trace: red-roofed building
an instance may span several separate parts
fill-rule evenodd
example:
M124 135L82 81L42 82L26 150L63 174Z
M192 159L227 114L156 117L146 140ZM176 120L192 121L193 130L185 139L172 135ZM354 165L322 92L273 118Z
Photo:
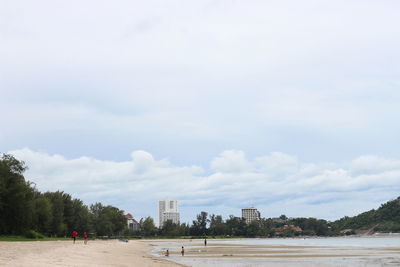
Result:
M133 218L132 214L129 213L124 216L127 218L127 223L128 229L136 231L140 230L140 224Z
M302 232L302 230L299 226L289 225L284 225L283 227L277 228L276 227L275 232L280 234L287 230L289 230L295 232Z

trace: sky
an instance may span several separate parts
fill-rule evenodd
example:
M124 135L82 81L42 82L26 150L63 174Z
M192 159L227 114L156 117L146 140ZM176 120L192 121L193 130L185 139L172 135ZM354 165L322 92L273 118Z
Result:
M400 151L398 143L400 132L400 32L399 1L340 0L336 1L241 1L237 0L171 1L40 1L0 0L0 153L10 153L28 165L25 177L41 191L61 190L89 204L97 202L116 206L140 219L147 216L157 217L157 201L166 197L177 199L183 222L190 222L202 210L217 214L240 216L240 208L256 206L264 217L275 217L285 213L288 217L315 217L332 220L366 211L400 195Z

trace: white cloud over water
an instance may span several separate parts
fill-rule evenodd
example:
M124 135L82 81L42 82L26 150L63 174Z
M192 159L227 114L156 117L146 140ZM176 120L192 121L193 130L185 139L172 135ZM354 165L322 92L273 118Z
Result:
M87 157L68 159L60 155L52 155L27 149L21 149L9 152L19 159L24 160L29 167L25 177L36 184L39 190L46 191L62 190L84 200L87 204L98 201L117 206L140 217L147 216L156 216L156 201L168 196L178 200L181 207L183 221L188 221L202 210L220 213L226 216L230 214L240 215L240 208L252 205L257 206L265 217L279 216L284 213L289 216L311 216L329 219L336 219L342 216L351 215L376 207L380 204L398 196L400 189L400 166L397 160L386 159L372 156L362 156L346 164L332 163L304 163L293 156L278 152L274 152L258 158L248 159L243 151L225 151L210 161L210 170L197 166L179 166L172 163L167 159L155 159L150 153L143 151L134 151L130 161L104 161ZM377 166L372 173L366 166Z

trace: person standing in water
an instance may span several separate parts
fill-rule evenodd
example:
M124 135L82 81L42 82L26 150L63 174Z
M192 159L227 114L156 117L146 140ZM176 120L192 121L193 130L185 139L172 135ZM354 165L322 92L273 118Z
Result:
M85 231L83 236L84 238L84 244L86 245L87 244L88 236L88 235Z
M72 232L73 243L75 244L76 239L77 235L77 232L75 231Z
M184 247L182 245L181 254L183 257L185 252L184 250Z
M204 246L207 246L207 239L204 239Z

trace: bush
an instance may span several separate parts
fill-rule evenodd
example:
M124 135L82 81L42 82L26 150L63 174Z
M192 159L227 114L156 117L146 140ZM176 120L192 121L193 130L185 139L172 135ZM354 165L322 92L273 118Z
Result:
M32 230L28 231L25 235L25 237L35 239L43 239L44 237L43 235L35 231Z

